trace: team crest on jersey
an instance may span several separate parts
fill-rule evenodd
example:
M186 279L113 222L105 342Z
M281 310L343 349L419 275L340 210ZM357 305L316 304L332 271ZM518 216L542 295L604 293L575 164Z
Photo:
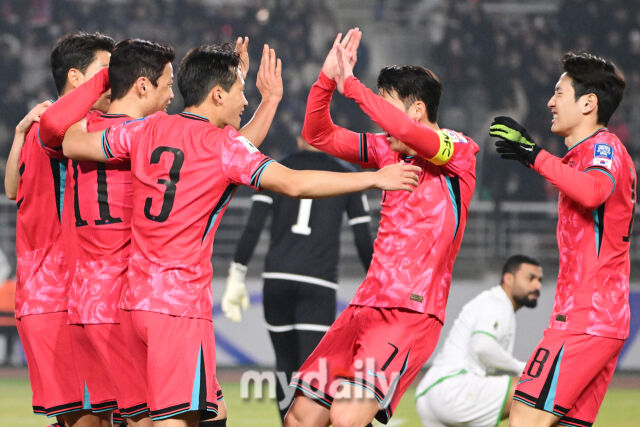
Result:
M249 152L249 153L253 153L258 151L258 149L245 137L241 135L236 137L236 141L237 140L242 143Z
M606 167L604 168L610 169L612 165L612 161L614 153L613 147L607 144L599 143L594 145L594 155L592 165L595 166Z

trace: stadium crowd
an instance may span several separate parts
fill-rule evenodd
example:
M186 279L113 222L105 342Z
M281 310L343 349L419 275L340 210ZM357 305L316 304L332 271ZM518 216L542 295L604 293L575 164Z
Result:
M640 122L629 120L640 114L640 0L631 0L627 9L612 7L613 0L583 0L530 4L509 2L509 8L501 7L501 1L481 2L474 0L425 0L409 4L414 28L421 27L428 43L423 62L436 71L447 87L441 107L443 123L465 123L464 131L473 136L485 129L490 112L512 112L528 125L534 138L558 155L563 153L562 141L549 135L549 114L546 104L560 66L557 59L562 52L571 49L586 49L611 58L618 63L627 78L628 90L619 110L610 126L620 137L634 159L640 161L640 143L628 137L640 131ZM274 46L284 63L285 94L263 151L277 159L295 151L295 136L299 135L308 91L315 78L327 47L338 30L338 19L330 1L307 2L296 0L265 0L253 2L213 2L202 0L129 1L125 0L31 0L22 2L0 0L0 126L0 156L7 157L14 126L31 105L53 96L55 92L48 73L49 51L54 39L78 27L88 31L100 30L118 39L132 36L172 43L179 58L192 46L204 42L232 41L236 35L247 35L256 43L250 44L251 56L258 56L262 41ZM540 183L523 191L516 178L506 189L499 185L505 175L516 177L514 165L499 165L499 174L494 162L480 160L478 197L489 200L552 200L557 196L553 187ZM335 122L366 131L369 122L341 97L336 97ZM247 85L250 112L257 107L253 79L255 74L251 73ZM178 112L182 102L178 95L169 108L169 112ZM361 56L359 75L367 75L367 59ZM380 9L375 18L385 20L384 9ZM361 55L366 55L367 46L362 46ZM118 19L101 19L116 15Z

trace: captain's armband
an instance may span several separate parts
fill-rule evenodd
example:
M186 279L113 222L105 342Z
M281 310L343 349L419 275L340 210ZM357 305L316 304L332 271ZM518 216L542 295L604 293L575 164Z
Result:
M454 145L450 134L445 131L441 130L437 130L436 132L439 138L440 144L437 154L432 158L427 160L434 164L439 166L448 163L453 154L454 150Z

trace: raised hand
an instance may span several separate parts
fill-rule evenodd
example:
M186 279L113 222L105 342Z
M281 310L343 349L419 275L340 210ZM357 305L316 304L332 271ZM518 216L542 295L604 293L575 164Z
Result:
M347 51L341 46L337 46L337 59L339 71L334 79L336 82L338 91L341 93L344 93L344 82L349 76L353 76L353 67L349 59Z
M525 128L512 118L504 116L495 117L490 127L490 136L500 138L495 143L497 151L503 159L513 160L517 160L527 167L533 165L538 154L541 150L536 144L532 137L528 133Z
M283 93L282 70L282 64L281 59L276 57L275 49L270 49L266 43L263 48L263 52L259 69L257 75L256 82L256 86L260 93L263 100L273 100L278 102L282 99Z
M422 170L420 167L408 164L401 161L397 163L386 166L374 173L378 176L375 186L380 189L388 191L395 190L404 190L412 192L414 187L418 185L419 181L419 177L418 173Z
M41 116L44 112L52 103L52 102L48 100L38 104L30 110L24 118L20 121L16 127L16 132L27 134L29 130L33 123L39 122Z
M238 37L236 41L235 47L235 51L240 54L240 69L243 79L246 79L249 69L250 64L250 60L248 50L249 37Z
M338 46L342 46L347 53L348 60L352 69L357 60L357 50L363 33L357 28L350 29L344 37L342 37L342 33L339 33L334 41L333 45L326 58L321 71L329 78L334 79L339 71L337 59L337 50Z

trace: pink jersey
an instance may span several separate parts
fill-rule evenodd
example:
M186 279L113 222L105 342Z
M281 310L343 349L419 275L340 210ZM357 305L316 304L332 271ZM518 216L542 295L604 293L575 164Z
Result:
M636 192L636 174L633 162L627 151L617 137L606 129L601 129L570 149L560 162L578 171L587 171L591 174L604 174L614 182L613 191L600 206L590 209L574 201L561 191L559 195L557 238L560 256L560 264L554 305L549 324L549 328L580 332L599 336L622 339L628 337L630 320L629 299L629 276L630 272L629 243L635 210ZM536 160L535 169L545 176L550 175L552 163L560 160L543 151L541 160ZM584 188L585 193L592 190Z
M228 126L221 130L202 117L187 113L169 116L162 111L148 117L108 129L103 133L103 147L106 157L125 160L130 158L133 184L132 243L127 283L124 287L120 307L129 310L151 311L178 316L212 319L211 263L212 249L215 232L238 184L259 188L260 178L270 159L265 156L237 131Z
M132 196L130 162L126 161L105 164L91 161L72 161L71 180L70 185L74 193L74 220L77 244L77 257L75 267L75 273L69 292L69 318L71 323L91 324L106 323L118 323L118 305L123 285L126 279L131 238L131 210ZM108 114L92 111L86 117L88 131L98 131L131 119L127 116L120 114Z
M365 168L381 168L401 160L422 167L418 185L412 192L394 191L383 193L381 217L372 260L367 275L350 304L376 307L403 308L431 314L444 321L453 265L461 243L466 223L469 205L475 186L475 154L480 150L475 142L458 132L442 129L453 145L453 154L446 164L438 166L419 156L407 157L391 150L386 134L358 134L332 124L329 112L329 104L335 84L322 74L309 94L303 135L311 144L329 153L349 161L360 163ZM414 144L415 149L431 157L438 152L438 138L435 131L410 120L408 116L367 89L354 78L345 82L345 94L357 101L368 115L392 135L397 131L411 134L412 140L423 139L424 145Z
M381 218L375 243L372 261L366 277L353 298L352 304L376 307L400 307L434 315L444 322L444 318L453 265L461 243L466 223L469 205L475 185L475 155L479 146L458 132L448 131L454 144L454 155L445 166L436 166L419 157L407 158L391 150L386 135L362 134L362 166L380 168L401 160L422 167L419 183L413 192L393 191L383 193Z
M19 157L20 173L17 194L16 245L17 255L16 318L27 315L49 313L67 310L67 296L70 274L67 264L63 227L63 220L68 218L63 213L70 197L65 197L67 161L59 151L51 150L41 144L38 137L39 126L36 122L29 131Z

